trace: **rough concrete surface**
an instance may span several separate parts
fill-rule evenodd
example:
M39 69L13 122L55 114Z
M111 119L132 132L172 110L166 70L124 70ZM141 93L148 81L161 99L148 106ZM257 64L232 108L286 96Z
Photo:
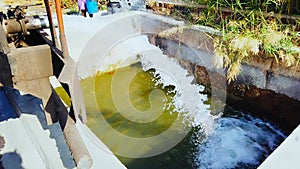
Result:
M7 141L7 143L1 151L2 157L1 161L4 168L12 168L16 169L27 168L50 168L54 169L61 168L71 168L76 167L72 163L67 164L62 162L59 152L57 148L57 142L53 139L50 138L50 132L47 130L43 130L38 119L34 116L25 114L20 117L22 118L14 119L10 119L7 121L0 123L0 131L1 133Z

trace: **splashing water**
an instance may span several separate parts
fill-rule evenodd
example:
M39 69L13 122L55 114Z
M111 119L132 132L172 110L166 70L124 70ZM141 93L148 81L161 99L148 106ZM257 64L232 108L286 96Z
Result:
M151 69L155 69L155 73L161 78L156 82L164 85L162 86L167 86L171 85L174 86L177 92L174 98L174 105L183 112L187 112L186 116L189 120L191 127L194 127L199 125L204 126L203 129L207 136L214 130L212 128L214 119L219 117L211 115L209 109L209 105L203 103L207 100L207 96L199 93L204 90L204 86L196 84L192 84L194 77L192 76L188 76L187 70L181 67L176 60L166 56L162 54L162 51L156 50L155 52L151 51L151 57L147 57L141 56L140 59L144 71Z
M262 120L239 112L238 114L220 118L215 122L215 130L211 136L206 139L203 143L199 144L196 153L195 163L198 168L213 169L242 168L256 168L278 145L286 138L285 134L268 122ZM197 139L194 140L194 144L195 142Z
M153 139L148 145L143 142L139 145L135 144L131 146L137 148L142 153L152 152L153 146L160 146L163 150L166 144L164 141L172 142L171 136L164 140L156 136L170 129L170 126L178 120L186 121L188 119L189 125L192 129L188 135L176 146L152 157L142 158L131 158L128 156L119 156L120 160L130 169L137 168L182 168L186 169L193 168L207 169L232 168L249 168L257 167L280 143L286 136L276 128L269 123L259 119L240 113L226 115L221 118L210 115L209 110L209 106L203 103L208 99L205 95L198 93L204 90L202 86L192 84L193 77L188 75L187 71L179 66L176 61L164 55L159 49L155 50L143 51L143 55L139 56L139 60L140 64L128 66L106 72L100 72L93 77L87 78L81 81L87 110L88 127L103 141L107 144L112 143L111 149L114 153L122 148L125 152L130 154L133 149L129 147L130 142L124 146L125 140L122 141L107 130L107 126L103 126L99 125L105 120L111 128L126 137L146 139L152 137ZM132 113L134 118L135 112L146 111L153 105L164 102L163 110L159 110L160 106L153 106L155 111L162 111L162 114L155 120L148 123L140 123L133 120L125 118L120 110L131 110L125 113ZM156 89L163 91L166 97L157 97L156 93L151 96L151 92ZM182 120L178 114L185 114L186 119ZM124 100L130 99L130 104ZM127 86L128 79L132 80ZM119 102L115 105L116 97ZM99 119L100 115L105 119ZM179 130L172 130L171 131L176 132ZM117 82L114 86L113 82ZM130 106L133 105L134 109Z
M191 132L177 146L162 154L152 157L136 159L120 157L119 158L129 169L148 168L159 168L210 169L245 168L256 168L286 137L286 135L270 123L243 113L230 110L225 110L223 117L208 121L212 127L211 134L207 138L207 134L202 125L194 125L198 123L193 123ZM172 79L163 78L162 74L157 75L157 71L150 68L145 72L142 71L134 78L130 88L132 96L131 97L134 105L141 110L146 110L149 106L149 100L144 98L144 92L149 93L154 88L160 85L160 88L164 88L167 97L172 106L170 107L165 107L166 110L158 120L148 124L134 124L121 117L113 106L110 94L109 95L111 79L114 72L108 72L103 74L97 75L95 84L98 89L96 92L98 105L104 116L111 126L120 132L132 137L150 137L156 135L165 130L173 123L177 116L173 102L176 95L175 88L172 84ZM93 113L89 112L88 117L88 125L93 132L100 138L105 135L105 131L98 127L97 112ZM87 79L82 81L84 87L85 94L91 93L86 90L91 88L89 85L93 84L94 80ZM122 71L139 71L140 66L130 66L122 69ZM90 95L86 95L86 100L90 99Z
M175 61L170 59L166 56L162 57L161 51L155 55L151 50L151 60L142 59L138 63L127 66L108 72L100 72L93 77L85 79L81 82L87 108L87 126L102 140L110 140L105 142L118 155L129 157L135 157L146 156L165 152L180 142L189 131L191 127L204 124L208 121L207 126L212 126L213 118L210 114L209 110L209 106L204 104L207 98L206 95L201 94L203 87L196 84L192 84L193 77L187 75L187 71L179 66ZM132 140L139 142L132 145L141 144L140 151L133 155L130 148L122 150L122 153L118 152L121 145L120 137L125 142ZM107 131L106 127L110 127L114 133L113 135ZM95 100L94 105L90 104L92 101L91 96L94 95ZM105 119L108 125L102 125ZM164 63L158 65L159 60ZM203 130L208 134L210 130ZM147 138L148 143L144 142ZM119 143L115 141L119 139ZM139 128L142 130L135 130Z
M181 143L172 149L165 153L157 156L141 159L136 159L132 161L128 161L128 159L120 158L129 169L151 169L155 168L160 169L168 168L181 169L223 169L242 168L253 169L258 167L262 162L286 137L286 135L279 128L267 121L257 118L245 113L236 111L230 108L231 109L225 109L223 117L216 120L214 124L215 129L213 133L208 137L205 136L200 126L193 128L190 133Z

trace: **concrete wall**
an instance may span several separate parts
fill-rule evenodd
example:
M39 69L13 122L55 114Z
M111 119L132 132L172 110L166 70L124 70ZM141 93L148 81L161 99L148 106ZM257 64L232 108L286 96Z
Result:
M213 62L212 58L214 50L213 44L209 34L219 34L219 32L211 28L199 26L188 26L181 22L165 17L142 12L132 12L113 15L95 17L92 21L85 18L74 17L70 16L65 18L66 34L70 50L70 54L76 63L76 70L78 68L79 78L84 78L92 76L99 70L107 65L105 58L109 58L110 63L123 62L120 57L115 57L111 56L115 49L127 39L143 35L147 35L151 43L161 48L167 54L178 59L179 63L187 69L195 76L198 83L202 83L212 86L206 91L218 95L220 101L224 101L240 108L246 108L247 111L265 113L270 117L277 116L277 122L287 125L290 130L300 123L300 116L296 109L300 108L299 106L300 96L300 71L292 68L285 68L277 64L271 59L265 59L257 58L251 62L242 65L242 71L235 82L230 84L226 84L226 71L223 69L217 69L213 66ZM124 49L121 56L138 52L132 51L128 48ZM89 28L83 28L77 25L78 21L84 25L89 24ZM293 101L293 107L288 105ZM70 77L70 72L65 74ZM77 35L80 31L80 36Z
M256 57L253 61L242 64L242 70L236 81L227 85L225 76L226 74L224 69L216 69L213 65L212 57L214 49L211 38L206 33L216 33L207 28L200 29L196 27L190 27L185 29L182 33L171 35L167 37L152 37L152 43L161 48L168 55L177 59L179 63L195 76L195 80L199 83L207 86L205 92L221 97L225 95L227 104L243 110L248 111L263 118L267 118L281 126L284 129L290 132L300 123L300 115L299 111L300 107L300 68L296 67L287 68L276 63L273 59ZM222 97L221 101L226 101Z
M275 91L276 93L283 94L300 101L300 67L295 66L288 68L276 63L274 59L268 58L263 59L258 57L250 62L242 64L242 69L241 74L237 77L237 82L241 82L247 85L253 85L261 89L265 89ZM181 59L192 62L197 65L204 66L211 71L223 71L221 70L217 70L213 67L212 58L213 53L214 49L213 47L212 40L207 33L211 33L211 30L209 28L205 28L201 29L192 27L183 31L181 35L179 34L173 35L167 38L158 38L155 43L163 49L164 51L172 56L177 56ZM178 56L178 51L179 47L181 52ZM222 76L226 74L221 73Z

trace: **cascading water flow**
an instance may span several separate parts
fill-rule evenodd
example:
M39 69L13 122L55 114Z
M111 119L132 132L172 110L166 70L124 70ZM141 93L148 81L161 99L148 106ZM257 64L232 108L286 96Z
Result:
M88 113L88 125L93 132L107 144L109 145L113 152L119 152L120 145L124 140L117 137L113 137L102 128L99 128L99 113L102 113L105 119L113 129L127 136L143 138L156 136L170 129L172 125L176 120L181 125L188 127L188 131L176 128L175 132L185 132L174 146L162 151L163 155L156 152L150 155L138 154L145 159L126 158L123 154L117 154L121 160L130 168L154 168L163 168L167 166L172 166L172 168L246 168L255 168L283 141L286 136L278 129L267 122L239 112L230 111L224 112L222 117L210 115L209 105L204 103L208 100L206 95L200 94L204 87L196 84L192 84L193 77L188 75L187 71L178 65L175 59L170 58L163 54L160 49L149 44L146 36L141 36L136 38L137 42L143 42L151 46L152 50L144 51L142 55L135 55L138 63L107 71L100 72L93 78L92 82L95 82L95 90L99 111L94 113ZM143 114L144 112L152 114L159 112L152 121L147 121L139 120L135 117L138 113ZM151 140L154 145L164 149L160 146L165 146L168 139L177 139L178 136L168 135L169 136L166 140L158 138ZM148 154L153 148L145 142L141 141L138 147L142 153ZM130 155L135 149L130 148L124 151ZM85 87L89 80L86 79L81 82L84 89ZM184 156L181 162L176 161L177 156ZM183 118L179 118L182 114Z
M85 93L90 93L88 86L94 85L96 100L99 110L93 112L87 108L88 125L95 134L102 140L109 140L107 144L118 155L128 157L148 157L162 153L170 149L180 142L189 131L191 127L202 125L206 135L210 134L215 116L210 115L209 105L203 103L208 99L206 95L200 94L204 87L197 84L192 84L193 76L187 76L187 71L178 65L175 60L170 58L163 54L159 48L152 45L148 42L148 38L144 35L133 37L135 41L129 40L124 40L117 45L125 47L128 45L135 46L139 43L143 43L146 50L130 57L130 60L136 60L136 63L128 65L126 60L119 64L117 68L99 72L93 77L82 80L82 85ZM101 127L100 122L99 114L102 114L104 118L113 129L122 134L103 134L109 132ZM139 150L135 153L131 152L133 147L118 149L124 142L129 144L135 142L134 146L139 145ZM114 142L110 140L118 140L118 142ZM146 142L145 138L149 139ZM137 128L141 129L140 132Z
M87 45L75 49L79 54L73 53L80 78L82 79L80 83L83 94L86 109L87 125L94 135L87 134L97 145L96 136L109 147L109 148L129 169L138 168L170 168L174 169L205 168L250 168L257 167L280 143L286 136L278 129L268 122L250 116L242 113L226 109L221 111L216 115L211 115L210 98L202 93L204 87L195 83L194 78L188 71L180 66L176 59L169 57L158 47L150 43L149 34L157 35L162 31L175 27L183 26L180 22L148 14L132 13L126 13L121 15L102 17L102 23L94 21L99 30L86 33L87 37L80 40ZM200 58L205 56L199 56L203 51L197 52L191 48L192 53ZM118 28L123 28L112 35L108 33ZM73 40L70 45L77 46ZM192 56L180 56L188 58ZM208 64L204 66L212 66Z
M272 151L286 138L286 134L273 124L265 120L260 119L243 112L235 110L227 106L223 112L223 116L216 120L214 124L214 130L210 136L206 137L200 127L200 126L192 128L190 133L176 146L172 149L160 155L143 159L136 159L132 161L124 158L119 158L131 169L136 169L143 168L147 169L156 168L170 168L175 169L179 168L190 169L229 169L238 168L253 169L257 168Z

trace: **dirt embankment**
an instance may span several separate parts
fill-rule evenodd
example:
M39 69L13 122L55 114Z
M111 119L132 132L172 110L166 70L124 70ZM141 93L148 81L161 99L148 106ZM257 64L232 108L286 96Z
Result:
M5 5L10 5L11 7L22 6L28 6L22 9L30 16L33 15L39 15L46 14L46 10L44 2L44 0L5 0L0 0L0 4L1 2ZM70 11L71 10L77 10L77 1L75 0L61 0L61 4L63 9L63 13L66 13ZM54 13L56 12L55 7L55 1L53 0L49 0L49 2L51 9L52 13Z

